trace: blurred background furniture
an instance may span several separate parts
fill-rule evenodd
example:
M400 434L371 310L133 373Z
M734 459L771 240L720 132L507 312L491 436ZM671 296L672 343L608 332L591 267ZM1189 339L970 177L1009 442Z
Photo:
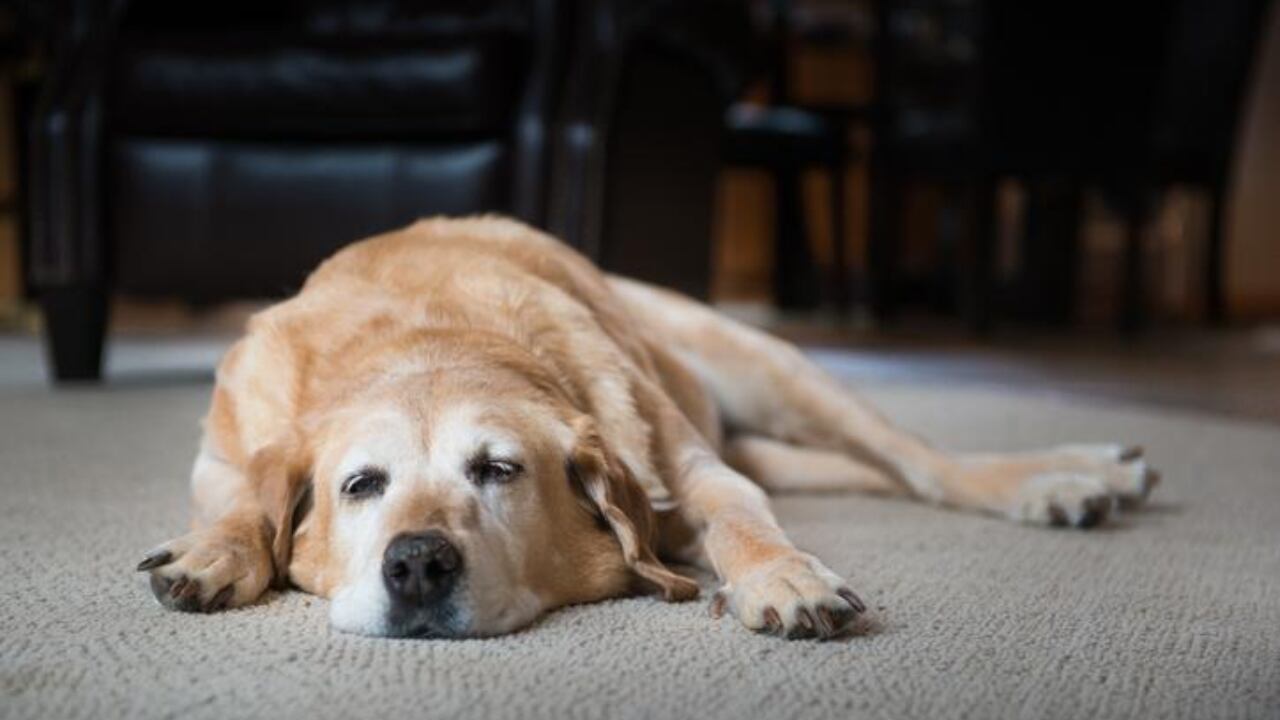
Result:
M738 103L731 107L726 117L727 131L725 161L729 166L763 168L773 179L775 203L773 257L773 300L783 310L814 309L825 299L830 301L839 313L847 312L850 304L849 271L843 242L831 242L832 255L826 293L812 257L813 240L801 199L801 174L810 167L822 168L828 175L828 210L833 238L843 238L845 230L844 174L850 153L845 142L846 127L840 122L832 122L819 113L792 106Z
M38 91L39 64L36 49L44 43L35 28L45 27L49 7L34 0L0 0L0 330L27 325L33 314L26 309L21 271L25 233L27 183L25 182L27 149L23 121L28 117Z
M872 207L869 260L872 311L882 319L891 318L900 304L923 298L955 297L955 306L975 330L986 331L995 314L1054 324L1070 323L1075 309L1081 206L1087 191L1098 189L1127 225L1119 326L1132 331L1143 323L1144 277L1142 239L1157 192L1176 182L1202 184L1211 192L1213 212L1204 263L1206 315L1221 317L1221 203L1247 79L1266 0L1222 4L1201 0L1029 4L1005 0L881 0L877 3L876 68L879 89L873 112ZM935 183L960 199L959 221L939 224L940 251L929 278L904 278L901 269L901 225L905 194L913 183ZM1020 181L1028 196L1019 246L1021 272L1003 284L994 280L995 185L1006 178Z
M1223 206L1266 0L1027 4L998 0L296 0L285 3L226 2L187 8L153 0L0 0L0 8L25 22L8 45L25 68L14 116L26 139L9 162L26 181L14 189L11 225L23 231L24 289L42 308L55 377L94 378L100 369L109 298L163 299L202 309L230 299L276 299L294 290L314 263L349 241L434 213L504 212L549 229L609 269L718 301L711 284L732 263L753 270L740 295L801 317L825 306L886 328L905 311L959 317L980 333L997 323L1039 327L1072 325L1097 297L1109 321L1138 329L1162 284L1152 227L1163 222L1167 197L1188 191L1207 198L1208 232L1182 264L1196 273L1193 317L1222 317ZM1093 223L1101 212L1124 227L1100 257ZM747 201L727 190L745 177L753 186Z
M889 318L907 295L899 282L897 233L905 188L915 181L941 184L963 202L953 233L939 232L944 248L935 281L952 287L958 310L976 331L988 329L994 305L1016 309L1024 318L1063 323L1070 318L1075 277L1077 217L1082 186L1101 182L1129 187L1138 162L1136 149L1146 134L1161 46L1167 3L1151 0L1129 3L1029 4L1000 0L883 0L879 5L878 80L889 91L877 99L873 180L873 227L870 248L874 311ZM1027 187L1029 208L1021 237L1022 271L1005 289L993 284L996 184L1003 178L1017 178ZM1003 303L996 298L1001 289L1007 293Z
M574 5L571 59L557 130L549 230L580 249L610 271L658 283L707 300L712 270L712 221L717 178L721 165L725 108L740 93L758 65L757 38L743 3L738 0L589 0Z
M1179 0L1172 11L1150 135L1143 149L1146 154L1143 180L1157 192L1176 184L1197 186L1207 192L1209 199L1209 226L1203 266L1205 317L1216 325L1225 320L1224 277L1224 210L1232 165L1239 143L1241 118L1270 2L1266 0L1237 0L1225 3L1208 0ZM1127 299L1126 322L1134 326L1142 322L1141 271L1130 267L1128 272L1140 279ZM1126 257L1131 265L1141 258L1138 248L1131 248ZM1136 225L1141 226L1151 211L1149 201Z
M33 123L33 237L28 277L45 313L55 374L59 379L94 378L99 372L109 293L179 298L188 303L282 296L297 288L308 270L345 243L431 214L505 213L554 230L610 269L656 281L705 297L710 265L710 221L723 108L735 92L732 13L721 3L523 1L519 0L254 3L242 1L179 8L159 0L67 3L49 82Z
M347 242L428 214L504 211L538 224L544 215L549 132L559 49L557 5L553 2L218 3L179 7L160 0L76 4L58 25L72 37L63 38L33 127L32 238L29 277L45 311L55 373L60 380L98 376L108 291L206 302L239 297L277 297L297 287L310 268Z
M768 0L762 25L768 29L763 55L769 61L764 70L767 86L767 102L740 101L729 108L726 118L725 162L732 167L762 168L771 177L775 202L773 230L773 302L783 310L814 309L827 299L843 315L851 304L849 269L843 241L832 241L828 282L823 284L813 258L813 248L817 245L805 216L801 194L801 175L808 168L824 169L828 177L827 208L832 239L845 238L845 171L853 153L847 141L849 117L842 109L821 108L793 103L790 88L792 71L790 46L794 35L801 35L793 25L793 3L789 0Z

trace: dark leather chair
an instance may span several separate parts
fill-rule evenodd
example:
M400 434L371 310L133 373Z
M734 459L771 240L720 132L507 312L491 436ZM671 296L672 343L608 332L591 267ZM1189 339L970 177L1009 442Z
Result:
M549 143L562 54L562 10L556 0L427 0L176 3L160 0L109 3L75 0L62 6L65 15L48 85L31 124L31 235L27 280L44 308L54 377L61 380L99 377L109 291L207 302L236 297L276 297L298 287L309 269L346 242L432 214L498 211L541 225L545 222Z
M750 54L750 29L738 0L305 0L278 3L237 0L181 6L162 0L62 0L52 73L32 125L32 216L27 280L44 308L54 379L90 379L99 376L109 293L176 298L195 303L283 296L298 286L309 269L346 242L435 213L503 212L549 229L607 268L703 296L709 284L710 223L724 107L743 82L743 57Z

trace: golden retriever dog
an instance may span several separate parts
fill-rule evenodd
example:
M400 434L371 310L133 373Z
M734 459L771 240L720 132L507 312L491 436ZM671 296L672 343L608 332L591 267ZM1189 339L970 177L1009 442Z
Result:
M195 513L192 532L153 549L139 565L165 608L203 613L257 602L273 581L330 599L330 623L339 630L378 636L474 637L508 633L559 607L645 592L680 602L698 596L699 584L671 570L663 561L709 566L723 584L710 602L714 616L727 610L749 629L791 638L839 636L866 606L839 576L790 542L771 512L765 491L812 490L895 494L1033 524L1090 527L1104 520L1115 504L1141 501L1157 478L1136 449L1117 444L1076 445L1012 455L948 454L896 428L792 347L677 294L605 274L560 242L519 222L493 217L429 220L349 246L317 268L298 295L258 314L221 362L192 476Z

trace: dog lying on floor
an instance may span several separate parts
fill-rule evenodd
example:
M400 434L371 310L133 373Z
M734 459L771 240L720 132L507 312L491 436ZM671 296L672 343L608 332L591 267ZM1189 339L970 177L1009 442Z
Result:
M814 556L794 547L772 516L764 490L848 490L906 495L940 505L992 513L1031 524L1089 527L1103 521L1115 503L1139 503L1158 478L1135 449L1119 445L1071 445L1021 455L952 455L894 427L792 347L676 294L604 274L557 240L509 219L431 219L347 247L315 270L297 296L256 315L220 365L193 477L194 530L149 553L140 565L162 605L180 611L211 611L254 603L273 580L331 599L331 624L340 630L381 636L484 637L516 630L553 608L645 591L674 602L698 596L698 585L664 566L663 559L710 566L724 584L712 600L713 614L728 609L748 628L789 637L836 637L866 608L862 600Z

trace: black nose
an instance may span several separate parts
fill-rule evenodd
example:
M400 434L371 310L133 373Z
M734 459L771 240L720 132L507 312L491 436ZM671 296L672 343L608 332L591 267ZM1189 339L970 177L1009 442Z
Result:
M383 571L384 582L392 598L409 603L422 603L440 597L449 590L462 569L462 556L444 534L437 531L399 535L390 542L384 554Z

